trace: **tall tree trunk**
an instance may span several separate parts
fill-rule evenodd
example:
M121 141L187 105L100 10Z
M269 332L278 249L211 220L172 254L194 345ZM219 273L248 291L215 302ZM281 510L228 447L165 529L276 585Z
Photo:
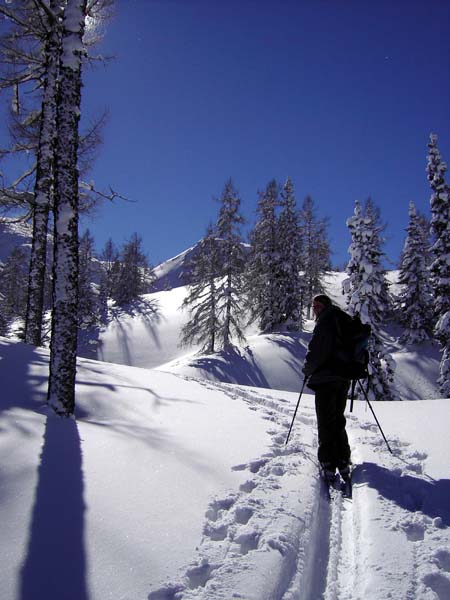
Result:
M50 25L50 29L45 46L46 74L42 102L39 141L37 153L37 160L33 215L33 233L29 273L27 305L25 324L25 342L39 346L42 342L42 327L47 251L47 241L49 212L53 203L54 163L54 158L56 131L56 105L60 39L58 22L54 21ZM52 0L50 7L52 11L56 9L56 0Z
M227 280L226 303L225 321L224 323L223 346L225 350L228 349L231 344L230 340L231 334L231 318L232 306L231 308L232 300L232 278L230 270L227 275Z
M58 414L69 416L74 413L77 337L78 288L78 172L77 165L81 92L81 57L83 53L82 39L84 31L86 0L68 0L64 13L64 17L60 74L60 84L57 107L57 139L55 161L54 238L53 297L53 309L48 396L48 403Z

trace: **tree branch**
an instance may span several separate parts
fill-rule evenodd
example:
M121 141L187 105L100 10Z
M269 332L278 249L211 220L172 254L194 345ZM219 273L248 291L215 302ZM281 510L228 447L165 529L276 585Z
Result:
M107 199L105 200L113 201L117 198L127 202L136 202L129 199L116 192L110 187L109 188L110 192L107 194L96 189L93 182L88 183L86 182L80 181L79 186L83 189L87 191L91 192L100 198Z

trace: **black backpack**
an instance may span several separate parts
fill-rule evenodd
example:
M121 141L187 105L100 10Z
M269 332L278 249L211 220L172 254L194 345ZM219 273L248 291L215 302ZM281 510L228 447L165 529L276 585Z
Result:
M337 343L336 348L336 369L341 376L347 379L354 380L365 379L368 375L368 370L369 356L368 345L371 332L371 325L362 323L359 316L351 316L340 309L336 314Z

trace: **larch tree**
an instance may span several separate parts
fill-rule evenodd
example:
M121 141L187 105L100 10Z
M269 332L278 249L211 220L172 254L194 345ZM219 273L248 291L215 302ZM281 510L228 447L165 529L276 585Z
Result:
M117 294L121 268L120 263L120 254L119 250L110 237L106 242L104 247L99 257L101 266L100 290L100 294L102 297L102 303L105 304L108 298L115 298Z
M428 224L422 216L417 213L414 203L410 201L409 208L409 222L401 256L399 274L399 282L401 286L397 299L399 318L405 330L400 340L404 343L414 344L430 340L432 336L433 326L433 314L432 291L429 278L428 265L428 253L429 243Z
M239 340L243 339L242 325L243 301L245 286L244 274L246 261L246 257L240 228L244 223L244 219L240 212L240 198L230 178L226 183L220 199L220 208L216 228L220 246L221 265L217 274L221 278L217 291L217 303L218 315L221 322L220 333L222 345L225 350L232 344L233 336Z
M303 246L302 233L299 221L299 213L296 203L293 184L289 176L280 194L280 202L281 210L278 216L277 230L278 250L279 258L280 312L282 323L288 330L297 331L302 329L302 316L304 289L303 284Z
M24 318L26 306L27 282L27 272L28 254L24 248L16 247L11 252L4 262L0 267L0 312L3 318L4 324L4 332L11 320L18 317L22 319Z
M281 323L282 319L280 312L281 305L279 293L280 262L279 249L279 242L277 236L277 218L276 211L279 205L279 194L277 181L273 180L268 183L265 192L260 192L257 209L257 221L250 235L251 248L247 271L247 294L251 321L257 320L262 333L270 333Z
M51 0L47 3L24 0L16 0L0 8L0 12L10 25L2 38L1 50L2 58L9 68L2 80L2 87L13 87L13 113L17 115L23 112L23 104L20 99L20 89L32 85L41 92L41 111L34 110L33 125L28 114L21 121L17 118L15 124L15 130L21 129L22 137L26 129L27 138L36 122L38 130L37 140L30 143L15 142L15 151L35 148L37 156L36 165L25 177L35 171L36 175L31 211L33 222L33 231L30 263L27 306L25 322L25 341L37 345L41 345L41 338L45 273L47 257L47 235L49 214L53 191L53 158L56 135L56 98L58 81L61 34L62 29L59 24L63 8L60 1ZM21 178L12 185L14 191Z
M123 246L120 255L120 270L114 297L118 304L122 306L129 304L138 299L140 295L147 293L153 280L153 270L146 255L143 250L142 245L142 238L135 232Z
M75 390L78 312L78 228L79 206L78 173L77 165L81 98L81 78L82 60L85 55L85 48L83 41L85 26L87 0L67 0L64 11L62 26L59 84L56 105L56 150L54 154L54 251L53 274L53 307L50 352L50 367L48 391L48 403L56 413L67 417L73 414L75 406Z
M431 134L428 146L429 150L427 162L427 175L432 191L430 202L431 212L431 226L432 244L431 249L432 261L430 265L430 270L434 300L434 308L436 323L434 333L442 348L442 355L438 383L442 394L446 397L450 397L450 188L445 180L446 164L442 159L437 144L437 138L436 134Z
M316 211L313 199L308 195L304 201L300 213L300 223L301 235L303 242L303 256L302 260L303 272L304 307L306 308L308 318L311 318L312 301L315 295L320 293L324 293L323 278L326 273L330 270L330 248L327 233L327 219L318 217Z
M78 289L79 300L78 309L78 325L79 329L88 329L99 322L100 307L98 295L94 290L93 285L93 281L95 277L94 270L95 250L94 239L88 228L80 238L79 245L79 266Z
M8 24L7 30L1 40L0 51L6 71L0 83L0 88L13 88L12 112L14 119L10 130L15 139L15 145L7 153L20 152L35 156L35 164L8 187L4 189L10 208L24 207L26 219L30 214L33 221L33 231L28 284L27 308L25 322L25 341L39 346L42 342L42 326L47 265L47 241L50 215L53 208L55 185L56 124L57 120L56 109L60 80L60 63L62 54L63 15L71 10L71 2L54 0L10 0L6 6L0 6L0 15ZM101 118L80 140L78 158L93 154L93 147L99 143L99 130L103 121ZM105 19L113 0L90 0L84 4L85 17L94 20ZM80 206L88 208L94 201L91 188L88 193L80 190ZM31 176L35 177L33 194L24 194L17 187L26 182ZM96 36L90 33L84 36L83 43L86 48L96 42ZM22 96L35 100L31 109L26 108ZM84 165L92 163L85 160ZM26 92L21 94L22 87Z
M187 275L189 281L188 292L181 307L189 312L189 319L182 329L180 346L188 346L194 344L199 344L202 351L208 354L214 353L218 348L218 342L223 325L219 320L218 299L218 285L222 264L220 244L214 227L210 225L205 236L196 247L190 260L186 267Z
M344 282L344 292L347 296L347 306L350 314L359 316L362 322L370 324L372 329L372 333L369 344L370 360L369 368L370 376L370 387L376 400L391 400L395 398L391 385L394 377L395 363L390 354L387 352L381 336L381 326L390 312L389 299L385 274L381 261L384 255L382 249L381 226L379 222L379 213L372 201L368 200L363 214L359 201L355 203L354 215L347 220L352 240L349 248L350 258L346 270L349 277Z
M45 34L42 41L43 47L43 82L42 103L40 119L39 139L37 147L36 166L36 176L34 190L32 247L30 261L27 306L25 325L25 342L39 346L42 340L42 328L45 282L45 277L47 261L47 241L49 217L50 210L54 203L54 150L56 146L56 110L61 42L61 30L59 23L61 16L61 4L54 0L50 0L48 12L39 6L37 10L42 13L43 30Z

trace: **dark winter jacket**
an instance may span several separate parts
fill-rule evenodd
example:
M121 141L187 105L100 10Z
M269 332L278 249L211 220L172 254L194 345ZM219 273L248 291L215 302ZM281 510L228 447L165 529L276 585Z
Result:
M342 310L335 306L330 306L322 311L317 320L311 341L310 341L303 371L309 378L307 384L309 388L315 390L318 386L328 383L343 382L347 380L339 375L339 367L336 354L338 343L337 321Z

